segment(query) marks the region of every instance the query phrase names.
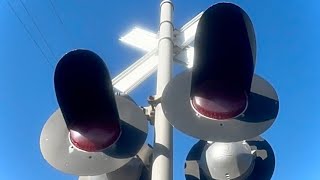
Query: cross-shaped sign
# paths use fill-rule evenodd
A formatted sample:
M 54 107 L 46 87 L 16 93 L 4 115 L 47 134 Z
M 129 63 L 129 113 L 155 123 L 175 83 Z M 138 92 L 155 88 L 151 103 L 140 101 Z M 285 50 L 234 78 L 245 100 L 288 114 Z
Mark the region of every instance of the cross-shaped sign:
M 134 89 L 152 74 L 156 71 L 158 63 L 157 48 L 158 39 L 157 34 L 144 30 L 140 28 L 136 27 L 126 35 L 120 38 L 120 42 L 121 41 L 129 45 L 148 53 L 142 57 L 113 79 L 112 81 L 114 88 L 124 93 L 128 93 Z M 182 64 L 189 68 L 193 67 L 193 59 L 194 51 L 193 44 L 198 23 L 201 16 L 203 12 L 201 12 L 181 28 L 175 31 L 174 37 L 174 61 Z

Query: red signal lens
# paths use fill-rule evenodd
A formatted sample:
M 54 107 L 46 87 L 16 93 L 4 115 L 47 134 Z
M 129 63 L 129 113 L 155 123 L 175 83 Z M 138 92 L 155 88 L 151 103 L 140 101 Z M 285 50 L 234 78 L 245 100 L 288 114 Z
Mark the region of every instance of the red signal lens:
M 70 140 L 73 145 L 78 148 L 85 151 L 90 152 L 94 152 L 101 151 L 109 147 L 114 143 L 116 142 L 119 137 L 121 133 L 121 129 L 120 128 L 119 123 L 114 123 L 104 124 L 92 122 L 84 124 L 77 124 L 71 127 L 70 130 Z
M 228 88 L 220 87 L 215 87 L 214 84 L 207 81 L 198 87 L 195 91 L 192 97 L 192 104 L 195 110 L 202 115 L 213 119 L 222 120 L 233 118 L 239 115 L 244 112 L 247 106 L 247 96 L 245 90 L 236 90 Z

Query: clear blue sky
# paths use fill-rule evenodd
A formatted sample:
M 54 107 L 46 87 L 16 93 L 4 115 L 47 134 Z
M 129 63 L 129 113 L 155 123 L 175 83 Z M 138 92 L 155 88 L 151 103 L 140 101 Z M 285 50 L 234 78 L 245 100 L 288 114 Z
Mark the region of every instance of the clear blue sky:
M 0 180 L 18 179 L 35 180 L 69 180 L 78 178 L 60 172 L 51 167 L 42 157 L 39 147 L 39 138 L 42 127 L 48 118 L 58 108 L 53 87 L 53 67 L 61 56 L 68 51 L 75 48 L 86 48 L 94 51 L 103 57 L 113 78 L 137 59 L 144 54 L 120 43 L 118 38 L 130 30 L 135 24 L 157 32 L 159 19 L 159 1 L 142 0 L 138 1 L 115 1 L 97 0 L 93 1 L 65 0 L 52 0 L 56 11 L 60 16 L 62 24 L 57 16 L 49 0 L 22 0 L 35 21 L 46 40 L 44 40 L 19 0 L 4 0 L 0 0 L 0 136 L 1 140 L 0 153 L 2 157 L 0 161 Z M 319 116 L 320 98 L 319 94 L 320 90 L 320 58 L 319 54 L 320 30 L 320 3 L 316 0 L 301 1 L 295 0 L 286 1 L 272 0 L 239 0 L 234 2 L 246 10 L 253 22 L 255 28 L 257 40 L 257 62 L 255 72 L 270 81 L 277 91 L 280 99 L 280 111 L 277 119 L 273 126 L 263 135 L 273 147 L 276 155 L 276 167 L 273 179 L 278 180 L 319 180 L 320 154 L 320 125 Z M 174 25 L 178 28 L 198 13 L 218 1 L 200 0 L 187 0 L 181 1 L 175 0 Z M 175 130 L 174 137 L 175 146 L 174 151 L 174 180 L 184 180 L 184 161 L 189 149 L 197 141 Z M 146 105 L 146 95 L 151 95 L 155 93 L 155 75 L 130 94 L 141 105 Z M 24 24 L 45 55 L 43 55 L 25 29 Z M 23 23 L 21 23 L 8 4 L 9 1 Z M 45 42 L 49 43 L 49 49 Z

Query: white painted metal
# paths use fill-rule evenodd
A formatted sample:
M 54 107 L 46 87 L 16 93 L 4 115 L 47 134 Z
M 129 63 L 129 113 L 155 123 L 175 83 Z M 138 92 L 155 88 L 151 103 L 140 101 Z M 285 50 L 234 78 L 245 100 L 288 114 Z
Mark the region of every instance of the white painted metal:
M 116 89 L 126 94 L 133 90 L 136 87 L 140 84 L 146 79 L 153 73 L 156 71 L 157 65 L 158 56 L 156 54 L 156 50 L 153 50 L 145 55 L 125 70 L 113 79 L 112 78 L 112 83 L 115 89 Z
M 150 165 L 150 161 L 149 161 L 152 154 L 152 147 L 146 144 L 145 143 L 142 149 L 141 149 L 137 155 L 137 156 L 132 159 L 126 164 L 120 168 L 112 172 L 96 176 L 81 176 L 77 179 L 79 180 L 149 180 L 150 171 L 149 170 Z
M 216 142 L 208 146 L 203 150 L 199 164 L 206 174 L 214 179 L 225 180 L 241 178 L 242 179 L 246 179 L 247 176 L 250 175 L 254 167 L 255 160 L 255 156 L 254 151 L 252 151 L 248 143 L 244 141 L 229 143 L 222 143 Z
M 140 49 L 146 52 L 149 52 L 157 48 L 158 39 L 157 34 L 153 33 L 138 27 L 135 27 L 135 28 L 124 36 L 119 39 L 121 41 L 136 48 Z
M 123 131 L 117 142 L 113 145 L 102 152 L 86 152 L 78 149 L 73 146 L 69 139 L 69 131 L 60 109 L 57 110 L 49 119 L 43 127 L 40 137 L 40 150 L 45 160 L 53 167 L 63 172 L 80 176 L 94 176 L 115 171 L 129 162 L 142 148 L 146 139 L 148 130 L 147 120 L 144 114 L 138 106 L 133 102 L 122 96 L 115 96 L 118 111 L 122 126 L 121 127 Z M 134 140 L 132 140 L 132 136 L 135 136 Z
M 117 76 L 112 80 L 114 87 L 118 90 L 124 93 L 128 93 L 131 91 L 141 83 L 153 73 L 156 71 L 158 63 L 157 58 L 158 58 L 157 53 L 157 44 L 152 44 L 158 41 L 156 34 L 139 28 L 135 28 L 124 36 L 119 40 L 131 46 L 149 52 Z M 201 12 L 191 20 L 187 23 L 179 30 L 175 32 L 176 37 L 173 40 L 174 44 L 177 48 L 175 49 L 173 57 L 174 61 L 182 64 L 189 68 L 193 66 L 193 47 L 192 47 L 197 26 L 199 20 L 203 12 Z
M 252 180 L 259 179 L 270 180 L 274 171 L 275 165 L 275 156 L 271 146 L 266 140 L 259 136 L 254 138 L 244 141 L 250 146 L 251 152 L 254 152 L 255 157 L 253 165 L 254 167 L 245 173 L 239 178 L 235 179 L 248 179 Z M 208 171 L 208 167 L 205 167 L 206 163 L 201 163 L 201 155 L 207 151 L 208 147 L 212 146 L 216 142 L 207 143 L 201 140 L 195 144 L 190 150 L 188 155 L 186 159 L 185 168 L 185 174 L 186 180 L 213 179 Z M 217 162 L 219 163 L 214 165 L 220 167 L 221 163 Z M 213 177 L 217 176 L 216 173 Z M 234 179 L 229 176 L 230 179 Z M 225 177 L 220 179 L 226 179 Z
M 183 26 L 179 31 L 175 40 L 175 45 L 176 45 L 182 49 L 183 49 L 188 46 L 192 44 L 193 44 L 196 31 L 199 20 L 203 13 L 204 12 L 201 12 Z
M 201 115 L 195 111 L 191 104 L 190 98 L 192 71 L 187 69 L 186 71 L 176 76 L 166 87 L 163 93 L 161 100 L 163 111 L 167 118 L 174 127 L 186 134 L 201 140 L 220 142 L 235 142 L 255 137 L 266 131 L 274 122 L 277 116 L 279 108 L 278 98 L 276 92 L 270 83 L 257 75 L 254 75 L 252 82 L 250 95 L 248 101 L 248 106 L 245 112 L 238 116 L 227 120 L 214 120 Z
M 81 176 L 77 179 L 80 180 L 109 180 L 109 179 L 106 174 L 101 174 L 103 175 L 91 176 Z
M 119 40 L 129 45 L 134 47 L 145 51 L 148 52 L 156 48 L 157 48 L 157 44 L 158 40 L 157 34 L 143 29 L 139 27 L 134 27 L 130 32 L 120 38 Z M 177 31 L 174 32 L 176 37 L 173 39 L 175 45 L 181 48 L 181 50 L 188 46 L 192 45 L 194 40 L 195 34 L 199 20 L 203 13 L 204 12 L 201 12 L 188 22 L 182 27 Z
M 171 125 L 165 117 L 162 110 L 161 104 L 158 104 L 155 109 L 155 134 L 154 149 L 152 171 L 152 180 L 173 180 L 173 137 L 172 139 L 173 130 Z M 157 83 L 157 97 L 161 97 L 163 91 L 168 82 L 170 81 L 172 72 L 173 52 L 173 26 L 172 22 L 173 16 L 173 5 L 171 0 L 163 0 L 160 5 L 161 9 L 160 18 L 160 22 L 159 41 L 158 45 L 159 55 L 158 60 Z

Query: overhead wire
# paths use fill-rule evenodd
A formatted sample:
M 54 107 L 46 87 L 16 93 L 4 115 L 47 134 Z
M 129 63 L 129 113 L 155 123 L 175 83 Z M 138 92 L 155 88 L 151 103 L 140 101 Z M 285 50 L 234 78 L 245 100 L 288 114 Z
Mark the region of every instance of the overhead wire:
M 18 19 L 23 26 L 25 30 L 34 43 L 40 51 L 43 56 L 44 56 L 47 63 L 53 68 L 53 64 L 52 64 L 47 56 L 44 52 L 42 48 L 41 48 L 39 44 L 34 38 L 29 30 L 26 25 L 19 16 L 16 11 L 13 7 L 9 1 L 7 1 L 8 4 L 11 10 Z
M 59 20 L 62 25 L 64 24 L 56 9 L 54 3 L 53 4 L 52 0 L 49 0 L 50 3 L 55 15 L 57 16 Z
M 54 14 L 59 20 L 60 24 L 61 24 L 65 34 L 70 40 L 73 46 L 75 46 L 75 43 L 71 35 L 70 34 L 70 33 L 66 28 L 63 21 L 56 8 L 52 0 L 49 0 L 51 6 Z
M 52 55 L 54 59 L 58 59 L 57 58 L 49 44 L 47 40 L 44 36 L 40 29 L 35 20 L 27 8 L 25 4 L 25 3 L 22 2 L 22 0 L 19 0 L 22 5 L 24 9 L 27 13 L 28 15 L 31 19 L 34 25 L 39 33 L 41 37 L 44 41 L 47 47 Z

